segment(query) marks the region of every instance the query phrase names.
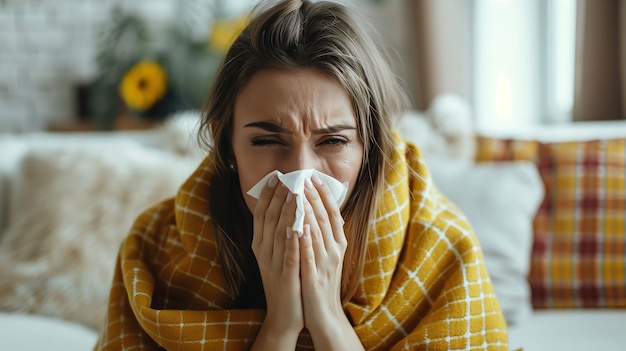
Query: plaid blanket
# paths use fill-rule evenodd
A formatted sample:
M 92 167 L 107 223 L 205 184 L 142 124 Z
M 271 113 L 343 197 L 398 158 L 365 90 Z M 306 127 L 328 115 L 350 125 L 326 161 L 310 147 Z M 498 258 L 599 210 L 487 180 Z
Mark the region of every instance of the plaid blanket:
M 462 213 L 442 196 L 433 183 L 417 148 L 398 139 L 396 150 L 385 178 L 386 188 L 378 207 L 378 216 L 370 226 L 367 256 L 361 283 L 356 295 L 343 307 L 366 350 L 435 350 L 470 349 L 507 350 L 506 325 L 489 279 L 476 238 Z M 217 247 L 211 228 L 211 220 L 205 195 L 209 186 L 211 168 L 206 159 L 181 188 L 175 198 L 163 202 L 146 211 L 136 221 L 120 250 L 110 295 L 108 315 L 95 350 L 154 349 L 161 347 L 170 350 L 245 350 L 250 348 L 264 318 L 264 309 L 229 309 L 235 299 L 227 291 L 222 269 L 216 260 Z M 297 344 L 297 350 L 314 349 L 310 338 L 304 330 Z

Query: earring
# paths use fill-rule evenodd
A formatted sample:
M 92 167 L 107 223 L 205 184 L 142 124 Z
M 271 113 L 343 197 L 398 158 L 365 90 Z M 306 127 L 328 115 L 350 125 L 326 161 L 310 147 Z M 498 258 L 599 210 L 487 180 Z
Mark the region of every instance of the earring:
M 235 165 L 233 163 L 229 163 L 229 168 L 231 172 L 235 172 Z

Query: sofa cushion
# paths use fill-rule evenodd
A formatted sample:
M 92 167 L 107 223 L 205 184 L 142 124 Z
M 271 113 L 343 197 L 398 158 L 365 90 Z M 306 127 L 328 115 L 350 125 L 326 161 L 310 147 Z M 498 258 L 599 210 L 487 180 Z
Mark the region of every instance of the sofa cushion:
M 0 241 L 0 310 L 26 312 L 52 316 L 80 323 L 95 329 L 104 319 L 116 254 L 122 239 L 126 236 L 133 221 L 140 212 L 157 201 L 175 194 L 178 187 L 196 166 L 196 162 L 172 153 L 144 147 L 138 144 L 108 140 L 110 142 L 88 147 L 33 148 L 24 155 L 14 177 L 17 181 L 12 184 L 11 211 L 8 226 Z
M 626 191 L 625 182 L 626 140 L 597 140 L 582 142 L 567 142 L 544 144 L 540 148 L 537 163 L 544 180 L 547 195 L 538 214 L 535 226 L 535 240 L 530 280 L 533 291 L 534 302 L 537 307 L 626 307 L 626 256 L 624 250 L 626 246 Z
M 523 158 L 533 160 L 537 166 L 545 186 L 545 196 L 533 223 L 534 239 L 529 278 L 534 308 L 608 307 L 626 307 L 626 224 L 626 183 L 624 178 L 626 170 L 626 139 L 591 140 L 564 142 L 541 142 L 518 140 L 492 140 L 483 137 L 478 143 L 478 159 L 485 162 L 491 157 L 498 161 Z M 523 153 L 512 151 L 521 144 L 526 146 L 536 144 L 536 152 L 528 151 Z
M 494 164 L 473 164 L 462 161 L 429 157 L 426 163 L 437 187 L 464 212 L 473 228 L 482 249 L 486 266 L 508 325 L 518 324 L 528 317 L 532 310 L 529 285 L 527 278 L 530 267 L 530 255 L 533 238 L 532 229 L 532 222 L 543 196 L 543 185 L 535 165 L 529 162 L 505 162 Z
M 475 158 L 476 162 L 518 161 L 532 161 L 536 160 L 540 143 L 534 140 L 520 139 L 501 139 L 479 135 L 476 138 L 476 151 Z

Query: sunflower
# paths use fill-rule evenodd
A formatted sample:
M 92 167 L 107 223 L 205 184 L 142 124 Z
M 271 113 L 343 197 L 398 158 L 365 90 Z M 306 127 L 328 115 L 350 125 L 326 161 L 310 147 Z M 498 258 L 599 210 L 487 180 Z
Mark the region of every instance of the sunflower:
M 146 111 L 151 107 L 165 95 L 167 88 L 167 77 L 165 71 L 158 62 L 151 60 L 145 60 L 137 63 L 126 73 L 121 82 L 119 88 L 119 92 L 122 98 L 128 106 L 132 109 L 140 111 Z

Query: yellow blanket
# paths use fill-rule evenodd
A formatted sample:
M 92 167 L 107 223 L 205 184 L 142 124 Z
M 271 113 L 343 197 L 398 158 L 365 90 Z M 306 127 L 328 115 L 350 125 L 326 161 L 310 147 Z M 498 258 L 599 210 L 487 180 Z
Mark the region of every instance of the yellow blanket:
M 379 203 L 379 217 L 370 227 L 368 252 L 361 285 L 356 295 L 344 308 L 366 350 L 428 350 L 472 349 L 507 350 L 506 325 L 490 282 L 476 238 L 462 214 L 438 192 L 429 175 L 418 150 L 413 145 L 398 141 L 392 167 L 385 176 L 386 188 L 383 201 Z M 111 291 L 108 315 L 96 350 L 156 349 L 160 346 L 170 350 L 248 350 L 264 318 L 264 310 L 226 309 L 233 301 L 224 288 L 225 283 L 220 266 L 216 261 L 216 245 L 211 229 L 208 205 L 206 198 L 210 168 L 205 160 L 180 189 L 175 199 L 163 202 L 148 210 L 139 217 L 121 248 Z M 298 342 L 298 349 L 313 349 L 310 338 L 303 332 Z

